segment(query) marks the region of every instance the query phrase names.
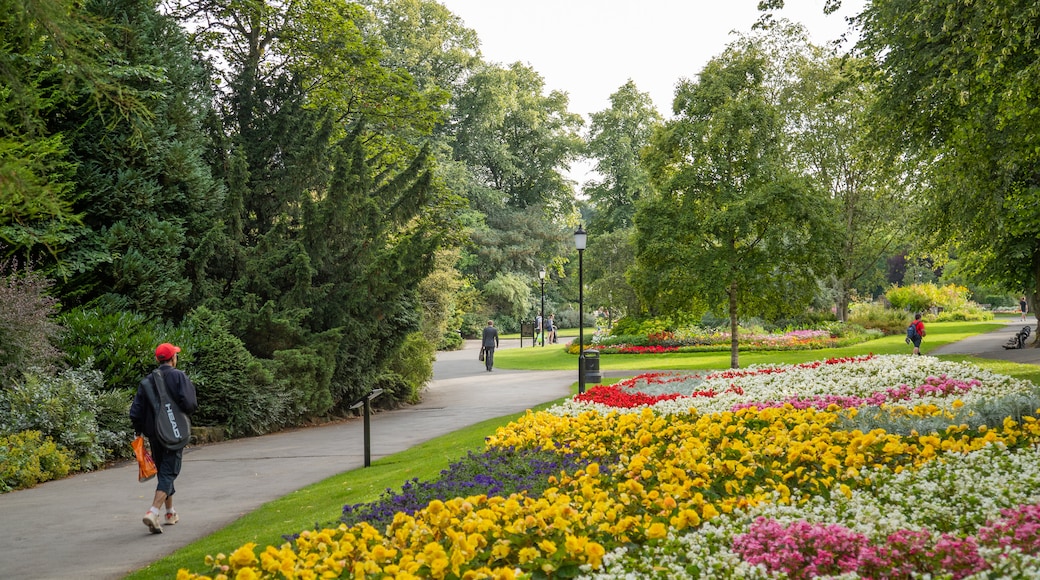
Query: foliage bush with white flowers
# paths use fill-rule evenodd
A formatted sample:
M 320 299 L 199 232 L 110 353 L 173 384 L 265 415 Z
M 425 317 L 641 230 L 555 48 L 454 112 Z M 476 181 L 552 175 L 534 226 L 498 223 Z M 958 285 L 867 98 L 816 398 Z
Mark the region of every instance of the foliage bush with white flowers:
M 1035 417 L 1040 401 L 1036 385 L 967 365 L 912 356 L 868 356 L 784 366 L 761 366 L 697 376 L 655 373 L 591 390 L 547 411 L 527 414 L 487 438 L 488 448 L 550 451 L 589 462 L 562 464 L 540 492 L 436 498 L 420 509 L 397 513 L 387 526 L 343 525 L 301 533 L 287 544 L 260 549 L 251 543 L 208 561 L 214 577 L 289 578 L 297 577 L 498 578 L 1016 578 L 1040 576 L 1040 426 Z M 182 569 L 179 579 L 207 578 Z

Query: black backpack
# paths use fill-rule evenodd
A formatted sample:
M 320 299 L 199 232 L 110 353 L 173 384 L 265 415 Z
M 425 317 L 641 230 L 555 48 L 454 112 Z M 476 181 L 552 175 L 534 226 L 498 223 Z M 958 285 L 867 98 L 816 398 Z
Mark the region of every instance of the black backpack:
M 181 449 L 187 445 L 190 439 L 191 431 L 190 418 L 182 411 L 177 403 L 170 395 L 161 372 L 157 369 L 149 376 L 142 379 L 141 386 L 147 397 L 153 409 L 155 420 L 156 435 L 163 447 L 172 450 Z

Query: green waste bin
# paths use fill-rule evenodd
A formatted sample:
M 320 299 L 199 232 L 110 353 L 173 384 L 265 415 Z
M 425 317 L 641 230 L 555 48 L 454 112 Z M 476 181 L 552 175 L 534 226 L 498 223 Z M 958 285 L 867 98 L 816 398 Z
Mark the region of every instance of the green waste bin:
M 602 382 L 602 375 L 600 369 L 600 354 L 598 350 L 591 349 L 584 352 L 584 368 L 585 382 L 598 384 Z

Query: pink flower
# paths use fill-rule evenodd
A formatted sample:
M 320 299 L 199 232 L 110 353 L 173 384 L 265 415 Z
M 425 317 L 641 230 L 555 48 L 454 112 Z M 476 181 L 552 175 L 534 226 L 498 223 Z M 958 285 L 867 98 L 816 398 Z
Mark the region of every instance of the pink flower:
M 907 578 L 914 574 L 950 574 L 955 580 L 989 568 L 978 552 L 974 539 L 963 539 L 944 534 L 934 543 L 929 532 L 922 530 L 901 530 L 889 535 L 882 546 L 870 545 L 866 537 L 839 525 L 813 524 L 802 521 L 784 525 L 774 520 L 760 518 L 751 525 L 748 533 L 734 537 L 732 545 L 735 552 L 750 563 L 764 565 L 770 572 L 781 573 L 792 579 L 809 579 L 817 576 L 855 572 L 862 577 L 878 580 Z

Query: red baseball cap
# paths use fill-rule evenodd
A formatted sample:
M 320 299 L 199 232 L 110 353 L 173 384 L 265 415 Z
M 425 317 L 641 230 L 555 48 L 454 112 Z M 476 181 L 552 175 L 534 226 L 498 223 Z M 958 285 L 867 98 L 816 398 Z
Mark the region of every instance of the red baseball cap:
M 180 347 L 174 345 L 170 343 L 162 343 L 156 348 L 155 353 L 156 358 L 161 361 L 171 360 L 175 355 L 181 351 Z

